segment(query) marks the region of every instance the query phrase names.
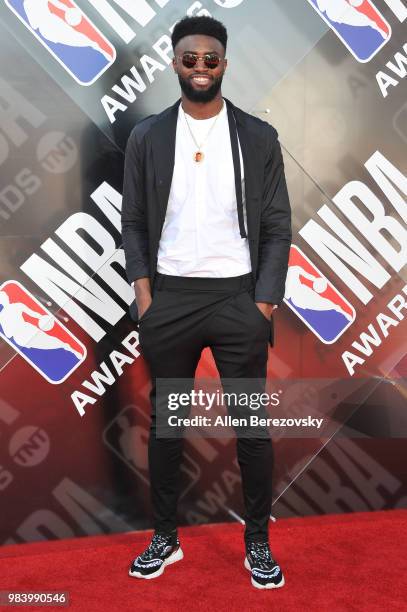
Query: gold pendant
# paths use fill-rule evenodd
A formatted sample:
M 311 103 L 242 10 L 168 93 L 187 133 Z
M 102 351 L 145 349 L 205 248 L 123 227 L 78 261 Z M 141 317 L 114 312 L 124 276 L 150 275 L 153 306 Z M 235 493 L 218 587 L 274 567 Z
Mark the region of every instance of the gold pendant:
M 194 161 L 199 163 L 199 162 L 203 161 L 204 157 L 204 153 L 200 151 L 198 151 L 194 153 Z

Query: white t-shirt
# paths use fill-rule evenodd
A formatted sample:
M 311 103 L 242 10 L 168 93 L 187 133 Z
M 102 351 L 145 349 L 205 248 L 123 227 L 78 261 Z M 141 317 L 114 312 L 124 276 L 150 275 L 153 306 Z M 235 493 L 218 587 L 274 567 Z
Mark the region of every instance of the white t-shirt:
M 200 277 L 230 277 L 246 274 L 251 271 L 251 266 L 248 239 L 240 237 L 235 189 L 235 179 L 226 104 L 225 100 L 223 107 L 207 139 L 204 139 L 216 118 L 198 120 L 187 115 L 188 122 L 197 143 L 201 144 L 205 140 L 201 150 L 205 156 L 202 162 L 196 163 L 192 157 L 198 149 L 189 131 L 182 105 L 179 106 L 176 135 L 175 162 L 166 216 L 159 245 L 157 267 L 158 272 L 170 275 Z M 244 170 L 240 144 L 239 149 L 241 167 L 244 220 L 247 233 L 247 219 L 244 194 Z

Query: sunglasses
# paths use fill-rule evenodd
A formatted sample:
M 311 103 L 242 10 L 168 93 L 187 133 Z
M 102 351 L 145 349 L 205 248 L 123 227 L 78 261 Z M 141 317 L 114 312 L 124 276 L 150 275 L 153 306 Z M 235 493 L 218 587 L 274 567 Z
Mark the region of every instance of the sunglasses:
M 177 58 L 182 60 L 183 66 L 189 69 L 194 67 L 197 63 L 199 59 L 203 60 L 206 67 L 210 69 L 215 69 L 221 63 L 221 58 L 217 54 L 213 53 L 208 53 L 203 56 L 199 56 L 194 53 L 185 53 L 181 56 L 177 56 Z

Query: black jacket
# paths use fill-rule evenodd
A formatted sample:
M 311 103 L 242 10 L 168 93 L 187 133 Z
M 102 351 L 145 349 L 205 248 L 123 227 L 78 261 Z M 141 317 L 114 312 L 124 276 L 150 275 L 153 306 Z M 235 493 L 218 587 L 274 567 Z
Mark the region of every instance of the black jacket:
M 277 132 L 271 125 L 243 111 L 226 99 L 228 118 L 234 117 L 241 147 L 244 166 L 247 227 L 253 278 L 255 283 L 255 301 L 279 304 L 283 301 L 291 240 L 291 212 L 284 171 L 283 161 Z M 129 282 L 142 277 L 149 277 L 152 286 L 156 271 L 158 247 L 165 216 L 170 190 L 174 165 L 176 130 L 180 100 L 157 115 L 152 115 L 139 122 L 133 129 L 129 137 L 126 149 L 122 209 L 122 234 L 126 263 L 126 271 Z M 130 309 L 132 318 L 137 321 L 138 315 L 135 300 Z

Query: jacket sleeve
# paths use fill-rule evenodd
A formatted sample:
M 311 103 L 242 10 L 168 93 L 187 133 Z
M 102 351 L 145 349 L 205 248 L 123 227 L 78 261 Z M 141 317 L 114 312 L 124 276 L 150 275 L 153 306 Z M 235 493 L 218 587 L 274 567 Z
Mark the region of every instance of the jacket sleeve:
M 142 146 L 137 137 L 136 127 L 130 134 L 126 147 L 124 173 L 121 224 L 121 229 L 126 265 L 126 272 L 129 283 L 139 278 L 149 276 L 148 230 L 147 225 Z
M 292 238 L 291 221 L 291 211 L 284 170 L 284 164 L 277 132 L 272 126 L 268 126 L 267 145 L 267 155 L 265 169 L 264 186 L 260 224 L 258 270 L 255 291 L 255 300 L 259 302 L 266 302 L 278 305 L 282 303 L 285 291 L 285 283 L 287 274 L 289 253 Z

